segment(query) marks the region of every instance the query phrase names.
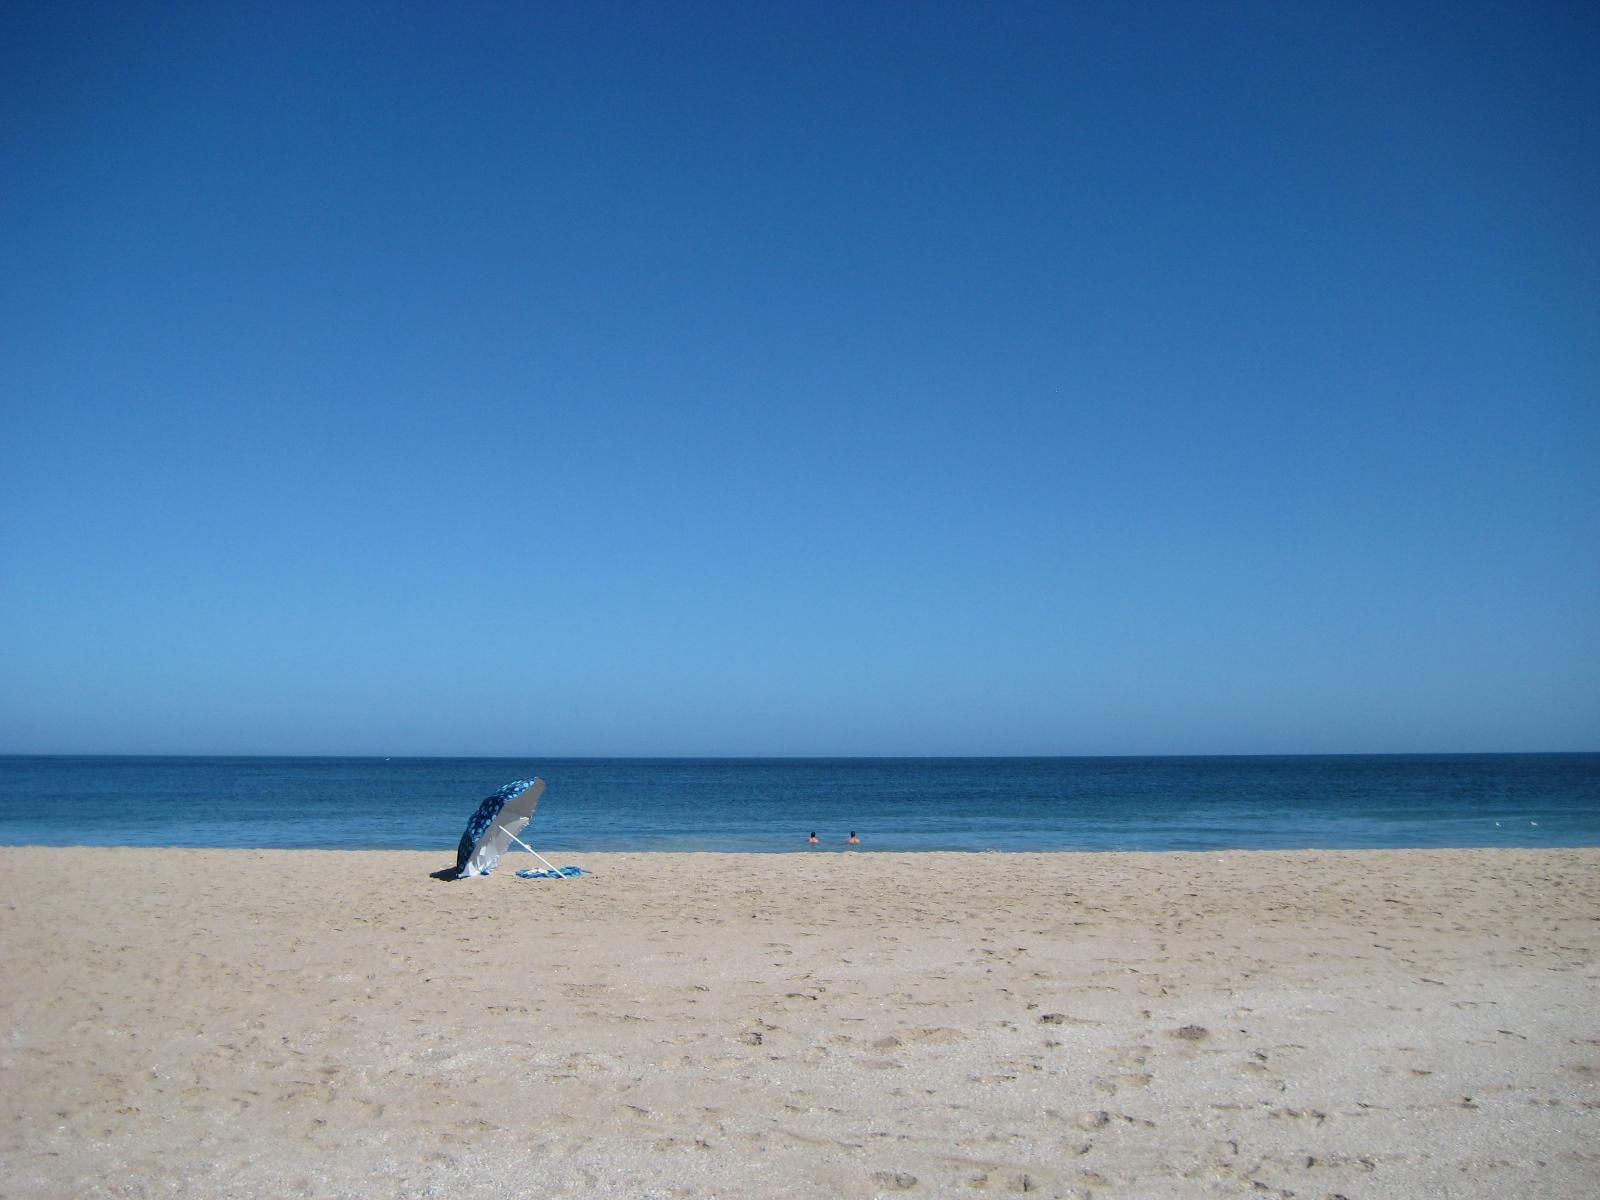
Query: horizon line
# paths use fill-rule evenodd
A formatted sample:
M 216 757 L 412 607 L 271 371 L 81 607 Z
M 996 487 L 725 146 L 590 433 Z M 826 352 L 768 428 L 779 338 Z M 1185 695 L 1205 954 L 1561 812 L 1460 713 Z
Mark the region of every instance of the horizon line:
M 1049 753 L 945 753 L 939 754 L 853 753 L 767 754 L 652 754 L 646 753 L 572 754 L 439 753 L 405 754 L 310 752 L 76 751 L 0 751 L 0 758 L 195 759 L 361 759 L 379 761 L 475 760 L 480 761 L 629 761 L 652 762 L 962 761 L 1019 761 L 1061 759 L 1112 759 L 1442 757 L 1577 756 L 1600 754 L 1600 749 L 1520 750 L 1433 750 L 1252 751 Z

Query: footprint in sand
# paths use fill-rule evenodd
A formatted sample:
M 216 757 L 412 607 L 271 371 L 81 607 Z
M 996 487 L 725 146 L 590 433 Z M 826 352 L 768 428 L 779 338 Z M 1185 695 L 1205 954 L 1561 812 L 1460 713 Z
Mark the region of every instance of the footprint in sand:
M 891 1172 L 885 1171 L 877 1171 L 872 1173 L 871 1177 L 874 1183 L 882 1188 L 894 1190 L 908 1190 L 915 1187 L 918 1181 L 916 1176 L 904 1171 Z

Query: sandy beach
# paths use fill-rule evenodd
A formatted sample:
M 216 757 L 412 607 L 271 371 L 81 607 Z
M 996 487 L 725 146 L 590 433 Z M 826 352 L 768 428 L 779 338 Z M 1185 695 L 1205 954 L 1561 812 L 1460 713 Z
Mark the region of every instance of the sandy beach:
M 1584 1197 L 1600 1193 L 1600 850 L 997 854 L 569 855 L 593 876 L 566 881 L 432 879 L 448 854 L 5 848 L 0 948 L 0 1195 L 7 1197 L 180 1196 L 951 1196 Z

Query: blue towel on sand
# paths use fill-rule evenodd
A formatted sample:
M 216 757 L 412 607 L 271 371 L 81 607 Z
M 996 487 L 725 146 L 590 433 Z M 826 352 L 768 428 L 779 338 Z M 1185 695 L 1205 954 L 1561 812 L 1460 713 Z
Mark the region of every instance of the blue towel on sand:
M 515 873 L 517 877 L 531 879 L 545 879 L 580 876 L 586 874 L 580 867 L 568 865 L 552 870 L 528 869 L 519 870 Z

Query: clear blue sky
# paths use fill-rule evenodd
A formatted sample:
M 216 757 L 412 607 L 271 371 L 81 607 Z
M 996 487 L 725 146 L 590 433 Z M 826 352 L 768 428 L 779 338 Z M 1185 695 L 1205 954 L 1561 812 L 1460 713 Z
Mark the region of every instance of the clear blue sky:
M 45 4 L 16 0 L 0 11 L 0 752 L 503 754 L 1046 754 L 1596 749 L 1600 741 L 1600 9 L 1592 4 Z

